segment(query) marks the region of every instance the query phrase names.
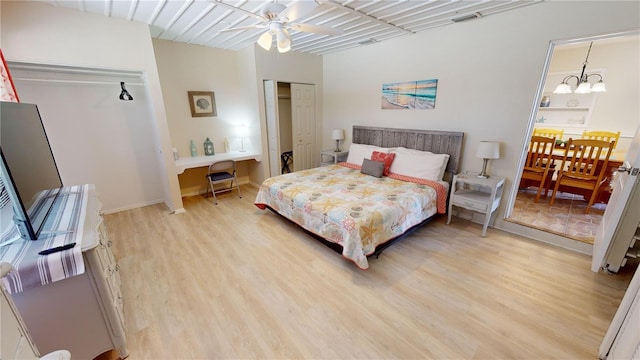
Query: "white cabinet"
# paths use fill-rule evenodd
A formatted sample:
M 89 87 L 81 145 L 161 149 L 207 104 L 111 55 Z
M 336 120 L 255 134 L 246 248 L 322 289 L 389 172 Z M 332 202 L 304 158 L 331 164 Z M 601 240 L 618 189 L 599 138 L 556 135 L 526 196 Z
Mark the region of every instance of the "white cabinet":
M 10 295 L 1 283 L 0 288 L 1 293 L 0 300 L 0 359 L 9 360 L 13 359 L 20 360 L 70 360 L 71 356 L 67 350 L 57 350 L 47 354 L 42 357 L 38 357 L 39 353 Z M 0 278 L 6 276 L 12 268 L 11 264 L 3 262 L 0 265 Z
M 119 269 L 111 250 L 111 245 L 100 213 L 101 205 L 95 194 L 94 188 L 90 185 L 86 212 L 83 220 L 82 255 L 85 267 L 84 273 L 45 285 L 32 288 L 11 295 L 38 350 L 42 353 L 46 353 L 61 349 L 69 350 L 73 359 L 92 359 L 108 350 L 117 349 L 121 359 L 128 356 L 126 345 L 123 311 L 123 301 L 120 289 L 120 280 Z
M 0 297 L 0 359 L 38 359 L 37 352 L 22 320 L 9 295 L 3 286 L 0 285 L 2 293 Z M 0 277 L 4 277 L 11 269 L 11 265 L 7 263 L 0 263 Z
M 451 193 L 449 201 L 448 217 L 447 224 L 451 222 L 453 207 L 455 206 L 482 213 L 485 215 L 481 236 L 485 237 L 488 225 L 494 220 L 494 214 L 500 203 L 503 191 L 505 179 L 504 177 L 492 176 L 488 178 L 479 178 L 476 173 L 466 171 L 454 176 L 451 187 Z

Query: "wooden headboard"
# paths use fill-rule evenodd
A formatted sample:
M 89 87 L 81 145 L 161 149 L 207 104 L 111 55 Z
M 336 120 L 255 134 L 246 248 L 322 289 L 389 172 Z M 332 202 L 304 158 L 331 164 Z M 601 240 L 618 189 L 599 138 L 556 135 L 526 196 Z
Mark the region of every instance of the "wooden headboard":
M 450 155 L 446 171 L 452 175 L 458 173 L 459 169 L 464 133 L 462 132 L 454 132 L 410 129 L 382 128 L 377 127 L 359 126 L 353 125 L 352 143 L 375 145 L 382 147 L 402 147 L 441 154 L 445 153 Z M 453 176 L 449 176 L 449 181 L 452 177 Z

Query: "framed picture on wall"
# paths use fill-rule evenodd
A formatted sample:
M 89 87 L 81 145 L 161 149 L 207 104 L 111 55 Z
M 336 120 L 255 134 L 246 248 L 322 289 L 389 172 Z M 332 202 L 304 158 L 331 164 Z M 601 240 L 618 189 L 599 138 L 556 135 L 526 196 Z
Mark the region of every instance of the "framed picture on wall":
M 188 91 L 188 95 L 190 108 L 192 117 L 206 117 L 217 116 L 215 101 L 214 92 L 198 91 Z
M 435 105 L 437 88 L 437 79 L 424 80 L 390 83 L 386 83 L 382 85 L 382 109 L 434 109 Z

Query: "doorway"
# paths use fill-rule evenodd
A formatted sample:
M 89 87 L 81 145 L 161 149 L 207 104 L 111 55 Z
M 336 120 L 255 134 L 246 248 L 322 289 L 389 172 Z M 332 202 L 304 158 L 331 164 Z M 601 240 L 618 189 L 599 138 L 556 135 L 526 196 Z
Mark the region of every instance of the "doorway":
M 268 146 L 269 152 L 270 176 L 274 176 L 279 174 L 307 169 L 315 166 L 316 160 L 316 146 L 315 91 L 315 85 L 311 84 L 290 83 L 271 80 L 264 80 Z
M 639 81 L 629 79 L 640 79 L 639 69 L 640 37 L 637 30 L 627 32 L 561 41 L 551 41 L 547 55 L 547 60 L 537 92 L 536 105 L 546 100 L 565 76 L 572 74 L 579 76 L 589 47 L 593 43 L 586 68 L 586 73 L 601 73 L 608 91 L 596 94 L 571 94 L 553 98 L 549 107 L 539 107 L 531 114 L 527 139 L 537 127 L 560 129 L 564 131 L 561 140 L 580 138 L 584 130 L 597 130 L 620 131 L 621 135 L 612 157 L 623 160 L 637 128 L 640 115 L 636 100 L 640 97 Z M 588 215 L 584 212 L 587 202 L 582 195 L 559 193 L 553 207 L 549 205 L 553 184 L 546 198 L 542 196 L 538 202 L 534 203 L 535 192 L 520 183 L 520 177 L 530 142 L 524 141 L 521 160 L 505 215 L 505 220 L 516 224 L 592 245 L 606 206 L 608 196 L 602 196 Z M 577 84 L 571 82 L 573 90 Z

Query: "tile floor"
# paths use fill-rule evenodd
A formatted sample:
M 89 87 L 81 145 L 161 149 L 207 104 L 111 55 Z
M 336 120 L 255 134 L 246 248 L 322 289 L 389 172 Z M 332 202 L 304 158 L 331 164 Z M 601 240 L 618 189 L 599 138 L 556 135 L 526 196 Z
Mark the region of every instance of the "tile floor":
M 537 204 L 534 201 L 537 189 L 531 188 L 519 190 L 512 214 L 508 221 L 520 224 L 588 243 L 593 244 L 596 231 L 606 207 L 606 204 L 595 204 L 588 215 L 584 213 L 587 203 L 582 196 L 568 193 L 558 193 L 554 205 L 549 205 L 551 190 L 546 199 L 542 196 Z

